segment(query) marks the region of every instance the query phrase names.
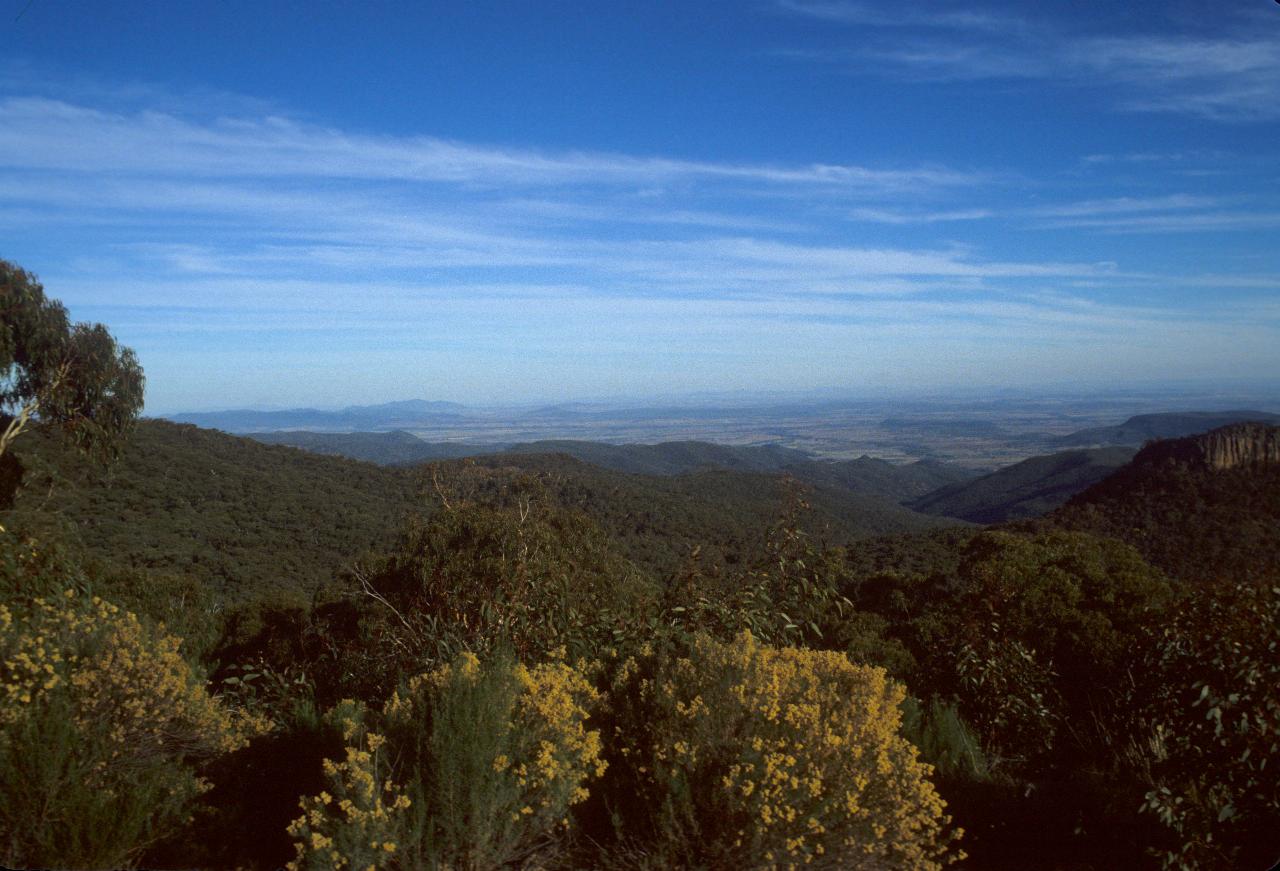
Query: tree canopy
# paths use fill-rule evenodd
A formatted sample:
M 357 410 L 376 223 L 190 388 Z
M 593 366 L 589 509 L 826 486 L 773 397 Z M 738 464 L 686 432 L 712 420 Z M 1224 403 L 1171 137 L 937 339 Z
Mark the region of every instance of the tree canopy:
M 34 419 L 59 425 L 71 441 L 85 453 L 110 458 L 117 453 L 121 437 L 132 427 L 143 405 L 144 376 L 133 350 L 119 346 L 104 325 L 72 322 L 63 303 L 46 297 L 42 284 L 30 273 L 8 261 L 0 260 L 0 411 L 5 428 L 0 433 L 0 456 Z

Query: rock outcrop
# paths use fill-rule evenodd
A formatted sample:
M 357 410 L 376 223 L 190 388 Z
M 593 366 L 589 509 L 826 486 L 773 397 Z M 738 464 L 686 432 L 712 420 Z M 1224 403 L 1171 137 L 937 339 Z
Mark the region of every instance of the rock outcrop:
M 1220 470 L 1259 465 L 1280 464 L 1280 427 L 1259 423 L 1239 423 L 1218 428 L 1196 436 L 1152 442 L 1143 448 L 1133 461 L 1135 465 L 1159 463 L 1170 460 L 1200 467 Z

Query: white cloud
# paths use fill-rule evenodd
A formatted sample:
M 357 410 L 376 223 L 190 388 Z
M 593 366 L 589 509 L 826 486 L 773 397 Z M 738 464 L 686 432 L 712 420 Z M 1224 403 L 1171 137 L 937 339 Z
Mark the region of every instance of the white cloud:
M 827 21 L 836 26 L 869 30 L 844 49 L 783 51 L 793 57 L 855 66 L 862 72 L 929 81 L 969 82 L 988 79 L 1038 79 L 1066 86 L 1106 88 L 1116 108 L 1132 111 L 1175 113 L 1219 121 L 1266 121 L 1280 118 L 1280 38 L 1273 21 L 1249 20 L 1249 16 L 1212 14 L 1213 35 L 1193 35 L 1183 32 L 1082 34 L 1047 21 L 1036 23 L 992 12 L 936 12 L 909 7 L 886 7 L 834 2 L 781 2 L 779 8 L 796 15 Z
M 846 0 L 778 0 L 777 7 L 782 11 L 823 21 L 889 27 L 943 29 L 966 31 L 1008 32 L 1025 30 L 1030 26 L 1024 19 L 992 12 L 942 9 L 932 3 L 927 7 L 896 4 L 890 8 Z
M 354 134 L 274 116 L 259 118 L 223 118 L 206 124 L 159 112 L 113 113 L 43 98 L 11 97 L 0 100 L 0 166 L 17 169 L 114 172 L 197 177 L 303 177 L 374 181 L 441 183 L 482 188 L 561 187 L 579 184 L 642 186 L 682 181 L 804 186 L 808 188 L 878 192 L 977 183 L 981 177 L 942 168 L 879 169 L 850 165 L 757 165 L 582 152 L 545 152 L 474 145 L 427 137 L 394 137 Z
M 1030 214 L 1060 217 L 1089 217 L 1103 215 L 1130 214 L 1158 211 L 1175 211 L 1213 207 L 1221 204 L 1221 198 L 1180 194 L 1170 194 L 1156 197 L 1118 197 L 1094 200 L 1073 202 L 1041 207 L 1030 210 Z
M 879 208 L 855 208 L 849 212 L 849 217 L 855 220 L 894 225 L 927 224 L 946 222 L 980 220 L 993 217 L 995 213 L 990 210 L 977 208 L 940 211 L 909 212 Z

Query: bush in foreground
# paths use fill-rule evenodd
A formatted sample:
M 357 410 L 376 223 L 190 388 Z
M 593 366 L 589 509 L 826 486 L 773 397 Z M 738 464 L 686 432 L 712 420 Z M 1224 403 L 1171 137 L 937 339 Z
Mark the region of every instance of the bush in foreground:
M 1280 829 L 1280 781 L 1276 774 L 1280 759 L 1280 586 L 1263 583 L 1238 583 L 1199 588 L 1183 603 L 1158 637 L 1145 671 L 1151 697 L 1144 720 L 1152 727 L 1152 786 L 1142 809 L 1155 815 L 1173 836 L 1173 845 L 1159 853 L 1164 868 L 1265 867 L 1280 858 L 1275 832 Z
M 239 718 L 212 698 L 179 652 L 180 640 L 143 624 L 136 616 L 98 598 L 69 589 L 50 600 L 42 597 L 0 606 L 0 796 L 0 862 L 8 867 L 130 867 L 146 849 L 185 826 L 195 799 L 204 787 L 191 762 L 238 749 L 260 725 Z
M 613 754 L 608 798 L 622 844 L 613 860 L 648 867 L 755 867 L 805 865 L 820 867 L 937 869 L 950 862 L 949 844 L 959 833 L 949 833 L 943 802 L 928 780 L 930 768 L 918 760 L 916 749 L 899 734 L 904 691 L 882 669 L 855 665 L 840 653 L 768 647 L 744 632 L 728 644 L 697 636 L 687 656 L 624 661 L 613 677 L 609 711 Z
M 345 761 L 325 763 L 330 789 L 302 802 L 304 813 L 290 827 L 298 853 L 292 869 L 346 868 L 490 869 L 551 855 L 570 827 L 569 807 L 587 798 L 587 781 L 604 773 L 599 733 L 585 729 L 587 707 L 597 696 L 580 671 L 560 661 L 528 667 L 497 656 L 483 664 L 472 654 L 463 654 L 450 665 L 414 679 L 376 714 L 355 703 L 342 703 L 330 715 L 342 724 L 347 744 Z

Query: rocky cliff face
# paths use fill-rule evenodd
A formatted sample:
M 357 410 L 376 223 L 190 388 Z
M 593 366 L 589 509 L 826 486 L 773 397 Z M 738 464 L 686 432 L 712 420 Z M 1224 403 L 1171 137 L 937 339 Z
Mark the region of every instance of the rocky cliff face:
M 1280 464 L 1280 427 L 1259 423 L 1242 423 L 1225 426 L 1197 436 L 1159 441 L 1148 444 L 1134 459 L 1134 464 L 1149 464 L 1172 460 L 1195 466 L 1221 470 L 1253 465 Z

